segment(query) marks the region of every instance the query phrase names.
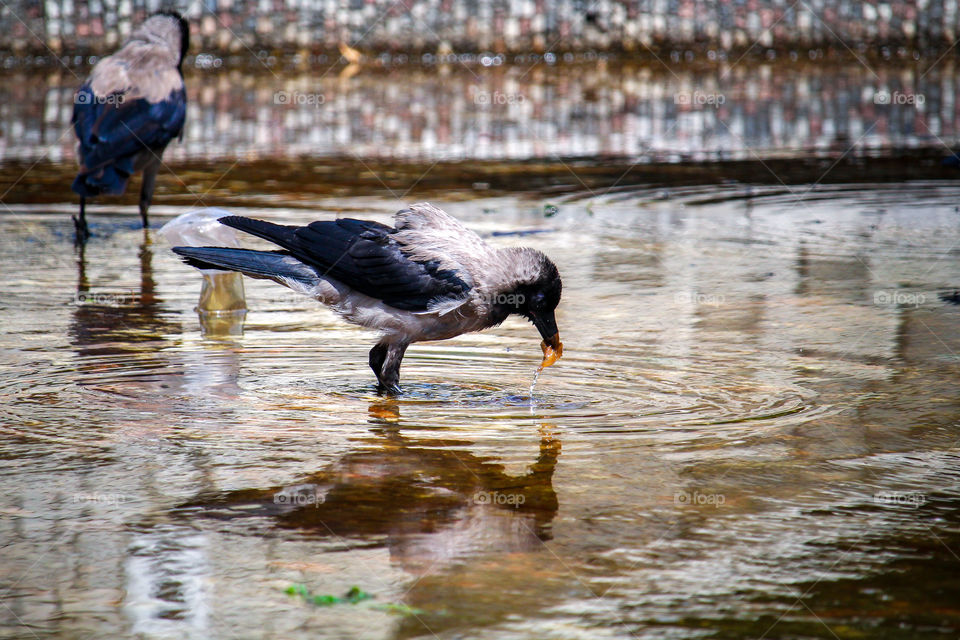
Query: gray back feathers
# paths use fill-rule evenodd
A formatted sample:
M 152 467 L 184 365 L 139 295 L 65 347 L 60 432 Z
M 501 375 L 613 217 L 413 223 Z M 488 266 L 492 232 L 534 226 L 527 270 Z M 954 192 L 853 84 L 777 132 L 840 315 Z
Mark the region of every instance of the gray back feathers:
M 149 102 L 158 102 L 166 98 L 172 92 L 184 86 L 178 67 L 181 53 L 181 33 L 178 19 L 168 15 L 156 15 L 151 17 L 135 30 L 125 45 L 114 54 L 101 60 L 94 68 L 90 78 L 91 88 L 96 96 L 102 98 L 115 93 L 125 93 L 128 99 L 146 98 Z
M 539 251 L 528 248 L 513 248 L 499 249 L 491 246 L 457 220 L 442 210 L 428 203 L 415 203 L 395 214 L 395 227 L 399 230 L 393 237 L 401 244 L 403 253 L 412 259 L 420 261 L 434 260 L 443 268 L 456 271 L 459 277 L 473 287 L 472 296 L 478 304 L 498 294 L 511 291 L 521 284 L 534 282 L 542 276 L 546 257 Z
M 413 204 L 395 214 L 395 226 L 398 231 L 393 237 L 401 246 L 404 254 L 415 261 L 436 261 L 441 268 L 456 271 L 468 285 L 474 286 L 477 266 L 492 257 L 494 249 L 488 245 L 476 234 L 465 227 L 457 220 L 437 207 L 425 202 Z

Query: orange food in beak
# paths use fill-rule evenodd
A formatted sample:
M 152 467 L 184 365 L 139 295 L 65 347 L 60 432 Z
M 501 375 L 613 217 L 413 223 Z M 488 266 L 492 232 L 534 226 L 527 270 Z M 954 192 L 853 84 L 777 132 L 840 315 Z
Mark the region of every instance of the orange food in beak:
M 559 332 L 551 337 L 549 343 L 545 340 L 541 342 L 541 346 L 544 356 L 539 368 L 542 370 L 552 365 L 563 356 L 563 346 L 559 338 Z

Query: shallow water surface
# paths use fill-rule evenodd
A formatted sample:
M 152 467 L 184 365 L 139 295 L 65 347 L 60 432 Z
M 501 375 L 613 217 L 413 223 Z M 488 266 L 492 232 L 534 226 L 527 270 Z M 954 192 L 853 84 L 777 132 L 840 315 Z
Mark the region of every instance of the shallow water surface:
M 282 638 L 778 638 L 956 638 L 960 631 L 957 580 L 960 563 L 960 395 L 960 343 L 959 188 L 947 182 L 779 188 L 737 185 L 672 189 L 632 187 L 553 200 L 559 212 L 548 219 L 539 198 L 507 197 L 441 204 L 495 243 L 536 245 L 555 259 L 565 280 L 559 319 L 566 355 L 528 392 L 540 355 L 535 329 L 514 318 L 495 330 L 409 349 L 399 399 L 377 396 L 365 358 L 375 337 L 272 283 L 246 280 L 248 310 L 241 335 L 204 337 L 195 311 L 200 277 L 178 261 L 158 234 L 137 229 L 134 216 L 98 211 L 92 218 L 95 238 L 81 254 L 72 249 L 70 219 L 55 206 L 0 216 L 0 324 L 1 592 L 0 633 L 3 637 Z M 319 211 L 237 209 L 237 213 L 294 222 L 334 216 L 345 206 L 385 221 L 399 203 L 374 198 L 332 202 Z M 319 606 L 285 590 L 300 583 L 312 594 L 342 596 L 355 584 L 373 599 Z

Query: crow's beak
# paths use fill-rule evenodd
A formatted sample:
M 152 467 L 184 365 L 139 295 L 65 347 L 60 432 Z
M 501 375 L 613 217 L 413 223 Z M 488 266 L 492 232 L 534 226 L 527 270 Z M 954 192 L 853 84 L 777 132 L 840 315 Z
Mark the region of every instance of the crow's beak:
M 548 314 L 543 316 L 533 316 L 533 322 L 543 338 L 541 345 L 544 355 L 540 368 L 543 369 L 552 365 L 562 356 L 562 344 L 559 337 L 559 332 L 553 311 Z

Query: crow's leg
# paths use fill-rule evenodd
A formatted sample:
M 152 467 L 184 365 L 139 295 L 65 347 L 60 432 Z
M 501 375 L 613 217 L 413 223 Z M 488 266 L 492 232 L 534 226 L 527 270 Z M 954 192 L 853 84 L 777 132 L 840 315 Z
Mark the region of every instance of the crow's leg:
M 369 353 L 369 364 L 377 377 L 379 383 L 381 376 L 381 370 L 386 357 L 388 346 L 384 341 L 374 346 Z
M 372 348 L 369 354 L 369 363 L 377 377 L 380 391 L 392 394 L 400 393 L 399 380 L 399 370 L 408 342 L 396 342 L 382 341 Z
M 85 196 L 80 196 L 79 217 L 75 216 L 72 217 L 75 228 L 75 244 L 82 245 L 86 242 L 90 235 L 85 216 Z
M 139 206 L 140 214 L 144 228 L 148 228 L 148 210 L 151 203 L 155 188 L 157 175 L 160 165 L 160 160 L 154 155 L 146 164 L 143 170 L 143 176 L 139 202 Z

